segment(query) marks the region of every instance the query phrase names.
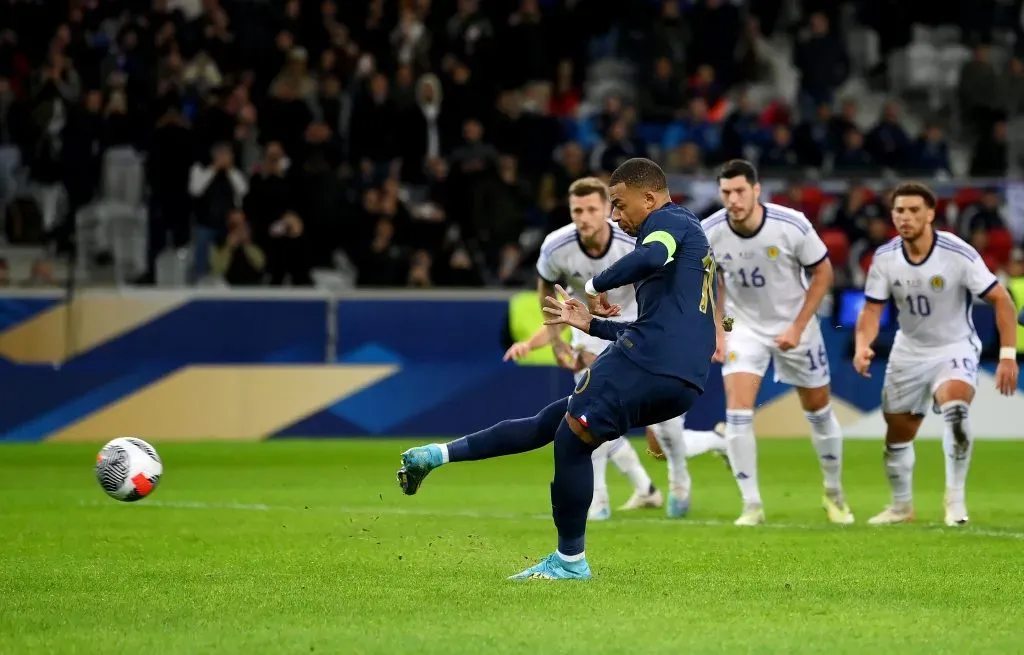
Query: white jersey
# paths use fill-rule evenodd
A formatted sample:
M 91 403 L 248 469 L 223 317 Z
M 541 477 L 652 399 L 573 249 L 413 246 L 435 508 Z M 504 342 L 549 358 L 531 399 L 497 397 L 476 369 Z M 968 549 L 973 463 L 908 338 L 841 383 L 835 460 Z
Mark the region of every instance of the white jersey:
M 727 313 L 736 319 L 736 323 L 763 337 L 774 337 L 785 331 L 797 317 L 805 301 L 807 285 L 805 267 L 815 266 L 827 257 L 827 248 L 803 213 L 777 204 L 764 203 L 764 221 L 756 232 L 748 236 L 738 234 L 731 228 L 725 208 L 709 216 L 702 224 L 725 282 Z
M 567 292 L 583 302 L 588 302 L 584 290 L 586 281 L 592 278 L 635 249 L 635 240 L 610 221 L 611 237 L 604 253 L 596 257 L 590 255 L 585 251 L 574 224 L 569 224 L 550 233 L 543 241 L 536 267 L 539 276 L 550 283 L 565 283 Z M 622 309 L 620 315 L 609 320 L 626 321 L 636 320 L 638 311 L 634 287 L 629 285 L 608 291 L 609 303 L 620 305 Z
M 907 259 L 901 237 L 894 238 L 876 250 L 865 284 L 865 296 L 871 302 L 885 302 L 893 298 L 898 310 L 898 328 L 893 350 L 928 351 L 967 342 L 980 349 L 980 342 L 973 323 L 971 308 L 974 297 L 984 295 L 998 283 L 996 276 L 988 269 L 982 258 L 972 246 L 952 234 L 936 231 L 932 249 L 921 263 L 913 264 Z

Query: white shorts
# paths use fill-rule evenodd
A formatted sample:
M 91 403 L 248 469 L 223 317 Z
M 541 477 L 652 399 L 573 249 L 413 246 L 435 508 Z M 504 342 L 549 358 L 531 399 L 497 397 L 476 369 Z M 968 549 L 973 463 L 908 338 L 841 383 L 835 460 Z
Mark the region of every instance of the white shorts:
M 585 352 L 596 356 L 601 354 L 612 342 L 596 337 L 590 335 L 575 328 L 572 328 L 571 347 L 578 352 Z
M 781 351 L 774 345 L 774 339 L 739 326 L 726 335 L 726 353 L 722 371 L 723 377 L 735 373 L 750 373 L 763 377 L 770 362 L 774 363 L 774 380 L 799 388 L 818 388 L 830 384 L 829 364 L 820 325 L 817 321 L 812 321 L 806 329 L 799 345 L 790 351 Z
M 980 353 L 975 343 L 964 342 L 943 348 L 934 349 L 929 352 L 916 351 L 912 352 L 902 349 L 894 349 L 890 354 L 885 373 L 882 396 L 882 410 L 886 413 L 907 413 L 926 415 L 929 409 L 934 409 L 934 394 L 943 383 L 952 380 L 960 380 L 976 388 Z

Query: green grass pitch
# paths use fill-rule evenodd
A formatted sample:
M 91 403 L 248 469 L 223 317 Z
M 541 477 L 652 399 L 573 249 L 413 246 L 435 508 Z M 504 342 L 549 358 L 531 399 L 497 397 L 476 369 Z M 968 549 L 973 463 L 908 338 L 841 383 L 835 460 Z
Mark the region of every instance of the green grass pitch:
M 770 526 L 738 529 L 730 524 L 740 510 L 736 486 L 719 459 L 709 454 L 691 462 L 695 485 L 691 518 L 668 521 L 659 510 L 613 514 L 612 520 L 589 528 L 587 554 L 596 578 L 588 582 L 512 582 L 505 579 L 552 551 L 555 539 L 549 514 L 550 449 L 496 461 L 450 465 L 430 475 L 417 496 L 404 497 L 393 479 L 405 441 L 283 441 L 252 444 L 157 444 L 165 462 L 165 476 L 153 496 L 135 504 L 119 503 L 104 495 L 93 478 L 94 446 L 22 445 L 0 446 L 0 654 L 153 652 L 168 655 L 207 653 L 453 654 L 458 653 L 915 653 L 1024 653 L 1019 610 L 1024 600 L 1024 483 L 1019 476 L 1024 443 L 981 442 L 976 450 L 968 497 L 973 525 L 960 529 L 942 528 L 942 457 L 938 442 L 920 442 L 915 486 L 918 524 L 874 529 L 863 523 L 889 499 L 877 442 L 846 442 L 846 486 L 858 525 L 828 526 L 819 504 L 819 473 L 808 439 L 760 441 L 762 485 Z M 614 504 L 629 496 L 625 480 L 613 470 L 608 473 Z M 665 465 L 641 455 L 658 484 L 665 487 Z

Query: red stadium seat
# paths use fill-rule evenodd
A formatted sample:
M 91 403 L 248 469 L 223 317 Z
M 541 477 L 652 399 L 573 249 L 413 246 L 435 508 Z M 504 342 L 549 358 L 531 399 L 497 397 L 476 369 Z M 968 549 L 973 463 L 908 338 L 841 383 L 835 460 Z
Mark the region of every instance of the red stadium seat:
M 988 246 L 986 252 L 991 254 L 1002 267 L 1008 264 L 1014 246 L 1012 234 L 1004 228 L 996 228 L 988 231 Z
M 833 265 L 839 267 L 848 265 L 849 255 L 850 244 L 848 238 L 845 233 L 840 230 L 828 228 L 821 231 L 820 236 L 828 250 L 829 258 Z
M 968 206 L 980 201 L 982 196 L 982 191 L 976 188 L 970 187 L 959 189 L 955 195 L 953 200 L 961 211 Z
M 816 225 L 818 224 L 822 209 L 828 199 L 822 191 L 816 186 L 804 186 L 802 189 L 802 200 L 803 210 L 810 221 Z
M 874 251 L 870 249 L 863 255 L 862 255 L 859 261 L 859 265 L 862 271 L 865 275 L 867 274 L 873 261 Z

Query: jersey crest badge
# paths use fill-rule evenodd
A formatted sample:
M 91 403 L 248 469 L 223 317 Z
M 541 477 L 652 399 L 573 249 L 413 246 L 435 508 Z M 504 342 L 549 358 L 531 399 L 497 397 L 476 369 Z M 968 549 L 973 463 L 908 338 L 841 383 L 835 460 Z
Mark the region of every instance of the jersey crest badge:
M 938 292 L 943 290 L 945 286 L 945 281 L 943 277 L 939 275 L 935 275 L 930 278 L 929 283 L 930 287 L 935 291 Z
M 779 256 L 780 252 L 779 248 L 775 246 L 769 246 L 766 250 L 766 254 L 769 260 L 773 261 Z

